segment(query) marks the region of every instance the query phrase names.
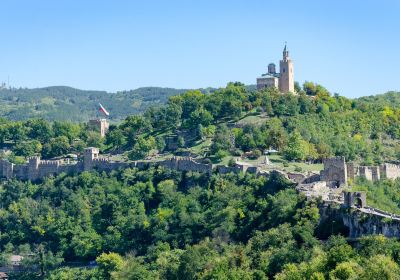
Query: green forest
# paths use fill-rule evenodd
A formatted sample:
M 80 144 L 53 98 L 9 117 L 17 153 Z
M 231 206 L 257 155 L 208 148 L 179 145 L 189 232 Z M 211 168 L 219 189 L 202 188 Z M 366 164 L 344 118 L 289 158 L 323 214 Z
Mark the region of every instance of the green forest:
M 10 275 L 10 279 L 270 279 L 284 280 L 323 279 L 400 279 L 400 242 L 379 235 L 362 237 L 356 242 L 347 239 L 342 225 L 320 225 L 319 199 L 310 200 L 296 191 L 293 183 L 277 173 L 272 173 L 268 177 L 249 174 L 212 175 L 169 170 L 161 167 L 151 167 L 144 170 L 132 169 L 116 170 L 110 173 L 86 172 L 79 174 L 63 174 L 34 182 L 3 180 L 0 186 L 0 261 L 3 266 L 9 265 L 10 254 L 23 254 L 23 272 Z M 110 94 L 110 111 L 120 111 L 106 136 L 102 138 L 82 121 L 86 116 L 82 112 L 103 99 L 107 92 L 93 92 L 87 96 L 76 90 L 59 89 L 59 96 L 52 99 L 52 108 L 39 114 L 32 103 L 37 97 L 21 90 L 14 95 L 7 91 L 0 91 L 2 97 L 8 96 L 9 106 L 28 106 L 31 114 L 15 116 L 11 107 L 1 107 L 0 132 L 1 157 L 17 164 L 36 154 L 48 160 L 73 153 L 80 155 L 86 146 L 99 147 L 102 153 L 117 156 L 128 161 L 190 153 L 201 162 L 231 164 L 234 157 L 245 157 L 255 161 L 269 150 L 275 150 L 283 166 L 290 164 L 320 164 L 323 159 L 332 156 L 344 156 L 347 160 L 369 165 L 400 161 L 400 94 L 393 92 L 373 97 L 351 99 L 331 93 L 321 85 L 306 81 L 302 86 L 296 84 L 297 94 L 281 94 L 273 89 L 259 91 L 239 83 L 230 83 L 224 88 L 210 90 L 166 91 L 163 95 L 138 93 L 141 97 L 135 97 L 133 92 Z M 359 180 L 352 187 L 368 192 L 368 203 L 387 211 L 400 212 L 400 199 L 398 193 L 400 181 L 370 182 Z M 61 112 L 59 98 L 70 104 L 79 111 Z M 72 117 L 55 121 L 51 110 Z M 133 103 L 148 98 L 146 105 L 141 104 L 134 111 L 128 96 Z M 76 93 L 75 101 L 66 97 L 71 91 Z M 171 141 L 177 144 L 175 148 L 168 147 Z M 46 101 L 47 93 L 40 91 Z
M 357 247 L 353 247 L 333 229 L 332 235 L 324 243 L 320 241 L 318 201 L 308 201 L 294 190 L 293 184 L 278 175 L 268 178 L 249 175 L 206 176 L 153 168 L 148 170 L 127 169 L 110 174 L 84 173 L 73 177 L 64 175 L 35 184 L 10 181 L 3 184 L 1 194 L 2 207 L 0 218 L 0 244 L 4 249 L 1 255 L 4 263 L 10 253 L 15 252 L 29 256 L 24 259 L 22 266 L 37 265 L 37 271 L 20 274 L 15 279 L 277 279 L 398 279 L 399 269 L 400 242 L 380 236 L 362 237 Z M 93 268 L 71 267 L 66 264 L 72 260 L 84 263 L 95 259 L 98 265 Z

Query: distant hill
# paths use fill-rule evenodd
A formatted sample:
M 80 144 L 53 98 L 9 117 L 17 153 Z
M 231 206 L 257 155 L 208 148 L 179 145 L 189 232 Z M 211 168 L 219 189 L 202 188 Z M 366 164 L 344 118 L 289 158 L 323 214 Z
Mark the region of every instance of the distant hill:
M 139 88 L 134 90 L 115 93 L 111 93 L 103 91 L 81 90 L 69 87 L 61 86 L 50 87 L 31 89 L 4 89 L 0 90 L 0 117 L 4 117 L 13 120 L 22 120 L 30 118 L 43 118 L 49 120 L 65 120 L 77 122 L 87 120 L 94 117 L 98 114 L 97 110 L 99 101 L 111 112 L 110 119 L 116 121 L 120 120 L 131 114 L 136 114 L 144 112 L 149 107 L 164 104 L 170 96 L 180 94 L 187 90 L 182 89 L 178 89 L 154 87 L 147 87 Z

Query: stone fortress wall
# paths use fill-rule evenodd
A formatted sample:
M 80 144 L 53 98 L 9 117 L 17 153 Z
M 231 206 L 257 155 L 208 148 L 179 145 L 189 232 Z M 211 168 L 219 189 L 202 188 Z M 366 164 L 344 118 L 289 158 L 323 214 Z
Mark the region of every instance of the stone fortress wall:
M 353 178 L 357 176 L 362 176 L 370 180 L 381 178 L 394 179 L 400 177 L 400 167 L 392 164 L 383 164 L 378 167 L 358 166 L 345 162 L 344 158 L 338 158 L 324 160 L 324 168 L 319 175 L 313 174 L 307 177 L 301 174 L 291 173 L 287 174 L 276 170 L 270 172 L 277 172 L 298 184 L 297 189 L 308 197 L 321 197 L 325 204 L 338 203 L 347 208 L 357 209 L 357 212 L 344 212 L 349 214 L 340 214 L 344 224 L 349 228 L 349 236 L 356 238 L 365 234 L 383 234 L 388 237 L 400 237 L 400 216 L 399 216 L 366 206 L 366 195 L 362 192 L 342 192 L 340 188 L 335 188 L 347 183 L 348 178 Z M 83 154 L 83 159 L 73 164 L 65 164 L 59 160 L 42 160 L 38 157 L 31 157 L 26 164 L 16 165 L 5 160 L 0 160 L 0 177 L 9 179 L 13 178 L 32 181 L 61 173 L 76 173 L 93 170 L 104 171 L 108 172 L 116 169 L 134 167 L 142 169 L 152 166 L 159 166 L 180 171 L 189 171 L 212 174 L 213 170 L 221 174 L 232 173 L 253 173 L 259 176 L 269 176 L 268 172 L 260 171 L 258 167 L 237 162 L 235 166 L 230 167 L 196 162 L 192 157 L 174 157 L 157 162 L 142 161 L 128 162 L 115 162 L 99 156 L 99 148 L 86 148 Z M 361 214 L 368 215 L 367 223 L 361 218 Z M 384 219 L 390 219 L 391 223 L 386 223 Z M 321 209 L 327 213 L 327 207 Z
M 0 178 L 10 179 L 14 178 L 22 180 L 29 180 L 34 181 L 45 177 L 54 176 L 61 173 L 78 173 L 93 170 L 109 172 L 121 168 L 135 167 L 140 169 L 144 169 L 150 166 L 158 165 L 163 167 L 180 171 L 189 171 L 212 174 L 213 168 L 212 164 L 197 163 L 193 158 L 187 157 L 171 157 L 173 158 L 157 162 L 140 161 L 130 162 L 118 162 L 112 161 L 106 158 L 99 157 L 99 149 L 93 147 L 85 149 L 82 160 L 72 164 L 65 164 L 60 160 L 42 160 L 37 156 L 29 158 L 27 164 L 17 165 L 3 159 L 0 160 Z
M 159 163 L 159 165 L 163 166 L 167 168 L 182 171 L 190 171 L 211 174 L 213 169 L 212 164 L 206 164 L 198 163 L 191 158 L 189 157 L 177 158 L 179 157 L 173 157 L 170 159 L 168 159 Z
M 353 163 L 346 163 L 345 158 L 343 157 L 333 157 L 335 158 L 324 159 L 324 169 L 320 173 L 320 177 L 322 181 L 332 182 L 341 185 L 346 185 L 349 179 L 353 180 L 357 177 L 361 177 L 371 181 L 376 181 L 382 179 L 395 179 L 400 177 L 400 165 L 391 164 L 385 163 L 378 166 L 360 166 Z
M 387 163 L 383 163 L 385 164 L 380 165 L 379 170 L 380 170 L 381 178 L 388 179 L 395 179 L 400 177 L 400 165 L 391 164 Z
M 23 180 L 35 180 L 62 173 L 76 173 L 93 170 L 103 171 L 107 172 L 121 168 L 138 167 L 136 168 L 143 169 L 149 166 L 157 165 L 180 171 L 190 171 L 211 174 L 215 169 L 219 174 L 234 173 L 250 173 L 258 175 L 264 175 L 257 166 L 250 165 L 245 163 L 237 162 L 235 166 L 214 165 L 205 163 L 200 163 L 190 157 L 174 157 L 156 162 L 143 161 L 127 162 L 118 162 L 112 161 L 106 158 L 99 157 L 99 148 L 90 147 L 85 149 L 82 160 L 72 164 L 66 164 L 60 160 L 41 160 L 40 157 L 31 157 L 26 164 L 20 165 L 13 164 L 3 159 L 0 160 L 0 178 L 15 178 Z M 285 174 L 288 178 L 297 183 L 311 183 L 317 181 L 325 181 L 330 186 L 335 186 L 346 185 L 349 179 L 353 179 L 356 177 L 363 177 L 369 180 L 378 180 L 382 178 L 395 179 L 400 177 L 400 166 L 386 163 L 379 166 L 356 166 L 352 163 L 346 163 L 344 157 L 335 157 L 324 160 L 324 168 L 319 175 L 315 174 L 308 178 L 304 174 L 290 173 Z
M 382 234 L 387 237 L 391 237 L 400 238 L 400 216 L 371 207 L 367 206 L 366 192 L 348 191 L 346 188 L 349 179 L 353 180 L 359 176 L 372 181 L 383 179 L 393 179 L 400 178 L 400 166 L 386 163 L 378 166 L 360 166 L 353 163 L 347 163 L 343 157 L 336 157 L 324 160 L 324 169 L 320 173 L 319 180 L 316 175 L 314 180 L 310 180 L 311 176 L 298 184 L 297 189 L 308 197 L 321 197 L 324 203 L 320 207 L 320 223 L 327 222 L 331 223 L 333 219 L 337 221 L 341 221 L 348 230 L 347 236 L 351 238 L 358 238 L 364 235 L 375 234 Z M 329 216 L 331 220 L 325 219 Z M 340 204 L 339 208 L 335 207 Z
M 14 178 L 22 180 L 32 180 L 32 181 L 46 177 L 56 175 L 62 173 L 77 173 L 85 171 L 89 171 L 95 169 L 101 171 L 110 171 L 124 166 L 128 168 L 130 164 L 126 163 L 110 161 L 104 158 L 99 158 L 99 148 L 86 148 L 83 155 L 83 160 L 73 164 L 65 164 L 60 160 L 41 160 L 39 156 L 30 157 L 27 163 L 22 165 L 13 164 L 4 159 L 0 160 L 0 177 L 8 179 Z

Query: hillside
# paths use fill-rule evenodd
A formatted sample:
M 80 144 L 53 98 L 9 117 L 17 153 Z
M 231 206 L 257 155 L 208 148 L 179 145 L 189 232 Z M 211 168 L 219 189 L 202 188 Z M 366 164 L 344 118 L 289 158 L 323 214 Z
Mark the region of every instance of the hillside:
M 237 164 L 257 166 L 264 175 L 258 176 L 250 172 L 225 174 L 217 172 L 209 173 L 177 170 L 155 165 L 139 168 L 120 168 L 108 173 L 93 170 L 81 173 L 63 172 L 56 176 L 27 182 L 14 179 L 1 181 L 0 233 L 0 265 L 7 267 L 11 254 L 19 254 L 27 259 L 22 265 L 27 275 L 15 273 L 11 279 L 235 279 L 394 279 L 399 274 L 398 255 L 400 244 L 397 240 L 378 236 L 361 237 L 357 246 L 336 234 L 347 235 L 346 227 L 338 220 L 320 223 L 320 200 L 310 200 L 294 189 L 294 184 L 281 175 L 286 172 L 307 173 L 320 171 L 322 159 L 343 155 L 347 160 L 367 165 L 377 165 L 383 162 L 400 163 L 400 108 L 394 101 L 386 101 L 386 95 L 397 99 L 399 94 L 382 95 L 379 107 L 372 98 L 351 99 L 331 94 L 322 87 L 311 90 L 305 85 L 299 95 L 282 94 L 273 89 L 255 91 L 239 83 L 229 83 L 224 89 L 202 91 L 191 90 L 177 96 L 170 96 L 166 105 L 167 96 L 178 90 L 170 90 L 161 97 L 156 89 L 111 94 L 103 92 L 84 92 L 68 88 L 59 88 L 32 94 L 9 95 L 15 104 L 30 103 L 39 95 L 44 101 L 53 100 L 52 106 L 61 106 L 56 99 L 78 106 L 95 106 L 96 102 L 109 98 L 122 108 L 108 107 L 110 111 L 122 111 L 125 100 L 140 100 L 142 105 L 161 104 L 155 108 L 149 108 L 141 115 L 132 115 L 112 127 L 103 139 L 83 123 L 53 122 L 35 119 L 20 121 L 0 120 L 0 145 L 5 148 L 0 157 L 16 164 L 25 163 L 28 157 L 38 155 L 45 159 L 60 158 L 71 153 L 82 155 L 84 147 L 100 147 L 102 157 L 130 163 L 134 161 L 152 163 L 176 156 L 191 155 L 197 163 L 205 165 L 212 163 L 233 167 Z M 368 191 L 368 205 L 399 213 L 400 203 L 398 196 L 399 184 L 399 180 L 391 182 L 356 181 L 354 189 Z M 387 278 L 378 278 L 380 267 L 390 267 Z
M 183 90 L 151 88 L 144 88 L 128 92 L 114 93 L 82 91 L 69 88 L 54 88 L 37 90 L 17 91 L 13 95 L 8 91 L 3 91 L 2 100 L 7 100 L 9 106 L 0 107 L 3 111 L 2 115 L 12 119 L 0 122 L 0 144 L 12 147 L 17 156 L 28 156 L 39 154 L 46 158 L 63 155 L 64 153 L 81 151 L 84 146 L 96 146 L 108 152 L 130 154 L 131 159 L 147 157 L 153 149 L 162 152 L 183 151 L 193 153 L 212 161 L 227 163 L 233 157 L 251 155 L 255 159 L 266 150 L 272 148 L 283 153 L 285 160 L 281 165 L 287 165 L 286 161 L 320 161 L 324 158 L 332 156 L 342 156 L 351 161 L 358 161 L 365 165 L 378 164 L 384 161 L 394 163 L 400 161 L 400 133 L 399 126 L 400 114 L 399 105 L 384 98 L 398 99 L 399 93 L 387 94 L 380 97 L 382 105 L 376 105 L 374 99 L 350 99 L 339 96 L 333 96 L 322 87 L 315 87 L 315 92 L 305 86 L 299 95 L 281 94 L 273 90 L 256 92 L 240 83 L 230 83 L 226 88 L 189 91 L 179 95 Z M 41 117 L 54 120 L 63 119 L 76 121 L 85 120 L 96 114 L 97 102 L 103 103 L 112 114 L 112 121 L 126 119 L 112 127 L 105 139 L 101 139 L 94 133 L 89 133 L 84 124 L 55 123 L 36 120 L 12 121 L 29 117 Z M 19 107 L 19 109 L 6 113 L 10 106 Z M 133 115 L 143 112 L 142 117 Z M 307 165 L 301 169 L 308 170 Z M 76 142 L 77 138 L 84 142 Z M 35 103 L 35 98 L 41 101 Z M 60 142 L 65 144 L 60 148 Z
M 104 91 L 82 90 L 64 86 L 49 87 L 30 89 L 0 89 L 0 116 L 12 120 L 26 120 L 32 118 L 41 118 L 52 121 L 61 121 L 84 122 L 97 115 L 97 107 L 99 102 L 103 104 L 111 114 L 110 117 L 111 121 L 119 121 L 130 115 L 140 114 L 146 111 L 149 107 L 153 106 L 157 107 L 166 103 L 170 96 L 177 95 L 187 91 L 186 89 L 180 89 L 156 87 L 144 87 L 132 90 L 113 93 Z M 212 88 L 200 89 L 204 93 L 208 93 L 216 90 Z M 251 85 L 246 88 L 251 91 L 256 89 L 254 85 Z
M 131 114 L 139 114 L 145 111 L 148 107 L 163 104 L 167 101 L 169 96 L 176 95 L 186 91 L 182 89 L 177 89 L 153 87 L 146 87 L 133 90 L 114 93 L 110 93 L 103 91 L 81 90 L 69 87 L 58 86 L 56 87 L 51 87 L 31 89 L 6 89 L 0 90 L 0 117 L 4 117 L 12 120 L 23 120 L 31 118 L 43 118 L 47 120 L 52 120 L 82 122 L 87 120 L 96 116 L 98 103 L 101 102 L 111 113 L 110 119 L 116 121 L 122 119 Z

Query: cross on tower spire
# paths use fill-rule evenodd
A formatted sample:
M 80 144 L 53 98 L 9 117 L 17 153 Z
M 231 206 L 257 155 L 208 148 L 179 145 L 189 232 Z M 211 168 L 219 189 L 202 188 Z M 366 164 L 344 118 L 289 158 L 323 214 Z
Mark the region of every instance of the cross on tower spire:
M 283 52 L 283 60 L 287 60 L 287 59 L 289 56 L 289 51 L 287 49 L 287 43 L 285 40 L 285 44 Z

